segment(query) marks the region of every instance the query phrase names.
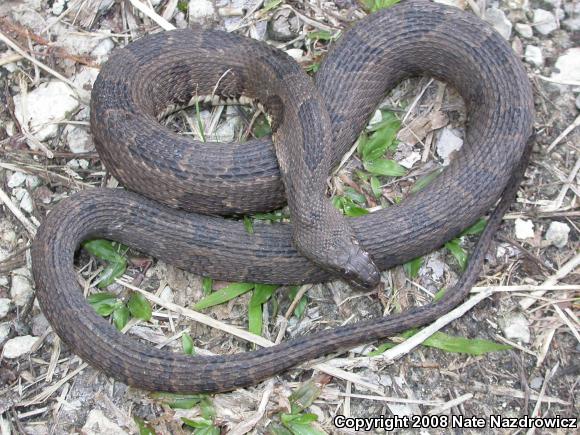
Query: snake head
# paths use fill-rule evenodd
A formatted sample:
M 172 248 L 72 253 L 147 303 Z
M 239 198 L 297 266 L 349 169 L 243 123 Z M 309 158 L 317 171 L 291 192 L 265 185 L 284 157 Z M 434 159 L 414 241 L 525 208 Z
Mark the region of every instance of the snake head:
M 367 251 L 363 250 L 358 244 L 352 243 L 344 252 L 346 261 L 339 266 L 342 278 L 358 289 L 367 290 L 374 289 L 380 282 L 380 273 Z

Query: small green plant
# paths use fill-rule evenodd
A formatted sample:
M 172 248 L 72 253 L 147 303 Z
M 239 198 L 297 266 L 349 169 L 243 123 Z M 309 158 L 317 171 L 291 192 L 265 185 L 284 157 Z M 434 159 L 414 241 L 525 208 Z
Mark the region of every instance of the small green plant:
M 88 296 L 87 300 L 99 315 L 106 317 L 112 316 L 113 323 L 118 330 L 122 330 L 131 317 L 147 321 L 151 319 L 152 313 L 152 309 L 148 300 L 140 292 L 131 292 L 129 297 L 126 303 L 111 292 L 99 292 Z
M 401 127 L 401 123 L 393 113 L 384 110 L 381 114 L 381 121 L 370 126 L 359 138 L 357 144 L 357 153 L 361 160 L 365 170 L 356 172 L 358 178 L 369 184 L 372 195 L 375 199 L 380 199 L 382 195 L 382 189 L 379 177 L 389 176 L 398 177 L 406 174 L 406 169 L 394 160 L 384 158 L 385 154 L 396 150 L 397 146 L 396 136 Z M 348 186 L 344 191 L 344 195 L 332 197 L 332 201 L 335 207 L 342 211 L 346 216 L 353 217 L 362 216 L 369 213 L 366 208 L 367 198 L 364 194 Z
M 128 248 L 121 244 L 102 239 L 95 239 L 83 243 L 82 247 L 93 256 L 107 263 L 106 267 L 102 271 L 99 276 L 97 286 L 99 288 L 104 288 L 112 284 L 115 280 L 123 275 L 127 267 L 127 261 L 125 254 Z
M 326 433 L 315 427 L 313 423 L 317 421 L 317 415 L 310 413 L 304 412 L 314 401 L 321 394 L 321 389 L 310 381 L 303 384 L 289 396 L 289 401 L 291 406 L 290 413 L 282 413 L 276 414 L 273 418 L 273 422 L 268 428 L 268 433 L 279 435 L 322 435 Z
M 465 270 L 467 266 L 469 255 L 461 245 L 464 237 L 470 235 L 477 235 L 483 232 L 487 223 L 485 219 L 481 218 L 473 225 L 466 229 L 455 238 L 446 243 L 444 246 L 455 258 L 462 270 Z
M 214 407 L 209 397 L 203 394 L 194 394 L 190 395 L 166 393 L 153 393 L 151 397 L 162 402 L 173 409 L 191 409 L 198 405 L 200 412 L 200 416 L 192 419 L 183 417 L 181 419 L 182 423 L 186 426 L 194 429 L 193 433 L 197 435 L 220 435 L 220 427 L 215 424 L 215 417 L 216 415 Z

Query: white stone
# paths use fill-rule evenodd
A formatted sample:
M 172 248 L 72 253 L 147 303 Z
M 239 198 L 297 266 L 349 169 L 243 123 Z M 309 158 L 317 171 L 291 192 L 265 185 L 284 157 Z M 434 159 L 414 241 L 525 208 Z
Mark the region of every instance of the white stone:
M 10 311 L 12 308 L 12 303 L 11 299 L 5 298 L 0 298 L 0 319 L 2 319 L 7 316 L 7 315 Z
M 165 286 L 165 288 L 164 288 L 159 296 L 160 298 L 161 299 L 166 302 L 173 302 L 174 298 L 173 290 L 169 286 Z
M 465 9 L 467 0 L 434 0 L 435 3 L 438 3 L 450 6 L 453 6 L 461 9 Z
M 9 359 L 15 359 L 20 357 L 30 352 L 31 352 L 33 346 L 39 338 L 30 335 L 26 335 L 13 338 L 7 341 L 4 346 L 2 354 L 3 357 Z
M 28 272 L 25 268 L 21 268 L 16 270 L 12 273 L 12 281 L 10 293 L 12 299 L 15 305 L 22 307 L 29 301 L 33 294 L 33 289 L 30 281 L 28 277 Z
M 97 3 L 99 12 L 105 11 L 107 10 L 114 4 L 115 0 L 103 0 Z
M 26 212 L 31 213 L 33 209 L 32 199 L 27 189 L 23 188 L 15 188 L 13 191 L 14 196 L 19 203 L 20 208 Z
M 580 30 L 580 16 L 578 17 L 572 18 L 565 20 L 561 23 L 563 28 L 570 31 L 575 32 Z
M 15 115 L 20 123 L 26 125 L 38 140 L 42 141 L 55 136 L 58 130 L 58 126 L 55 122 L 65 120 L 66 116 L 76 109 L 79 105 L 74 93 L 69 86 L 59 81 L 53 81 L 42 84 L 27 94 L 24 99 L 20 93 L 14 97 Z
M 5 322 L 5 323 L 0 324 L 0 344 L 8 337 L 10 330 L 10 324 L 9 322 Z
M 421 159 L 421 155 L 418 151 L 413 151 L 410 153 L 404 158 L 398 161 L 399 164 L 404 167 L 408 169 L 411 169 L 415 163 Z
M 32 213 L 33 209 L 33 204 L 31 196 L 27 189 L 23 189 L 23 193 L 19 204 L 20 208 L 28 213 Z
M 304 56 L 304 53 L 302 49 L 297 48 L 294 48 L 286 50 L 286 53 L 291 57 L 297 61 L 301 61 Z
M 89 152 L 94 151 L 94 145 L 91 136 L 85 128 L 71 125 L 67 125 L 64 130 L 64 134 L 66 138 L 69 149 L 74 153 L 85 153 Z
M 530 388 L 534 389 L 535 390 L 539 390 L 543 384 L 544 382 L 544 378 L 538 376 L 531 379 L 530 384 Z
M 515 227 L 515 234 L 516 238 L 522 240 L 529 239 L 534 237 L 534 225 L 532 221 L 523 219 L 517 218 L 514 223 Z
M 216 128 L 214 135 L 209 139 L 227 143 L 234 141 L 236 131 L 241 123 L 240 117 L 236 116 L 229 117 Z
M 568 224 L 556 221 L 552 221 L 545 235 L 545 239 L 555 246 L 559 248 L 563 248 L 567 245 L 568 241 L 568 237 L 570 232 L 570 228 Z
M 106 417 L 102 411 L 97 409 L 95 409 L 90 412 L 84 425 L 80 432 L 86 435 L 125 435 L 128 433 L 115 423 Z
M 196 22 L 205 21 L 214 17 L 215 11 L 214 6 L 212 2 L 208 0 L 190 0 L 188 6 L 188 11 L 190 20 Z
M 55 0 L 52 6 L 52 13 L 57 16 L 61 14 L 64 10 L 67 2 L 67 0 Z
M 98 46 L 101 41 L 100 38 L 96 37 L 91 33 L 81 33 L 71 30 L 67 27 L 61 29 L 56 41 L 54 45 L 61 47 L 68 51 L 70 53 L 76 55 L 90 55 L 93 50 Z
M 445 264 L 440 258 L 441 257 L 437 254 L 430 255 L 427 261 L 426 267 L 431 270 L 431 278 L 435 281 L 439 281 L 443 276 L 445 272 Z
M 533 30 L 531 26 L 527 24 L 521 23 L 516 23 L 515 25 L 515 29 L 517 33 L 521 36 L 525 38 L 531 38 L 533 35 Z
M 536 31 L 543 35 L 548 35 L 559 27 L 556 21 L 556 17 L 550 12 L 546 10 L 542 9 L 535 9 L 533 16 L 533 25 Z
M 506 317 L 502 319 L 501 325 L 503 333 L 505 337 L 511 340 L 516 340 L 523 343 L 529 343 L 531 335 L 530 334 L 529 323 L 527 319 L 523 314 L 517 313 L 509 313 Z
M 99 60 L 103 59 L 112 51 L 115 46 L 113 41 L 111 38 L 107 38 L 105 39 L 104 39 L 94 48 L 92 52 L 91 51 L 92 56 L 99 58 Z
M 86 89 L 91 89 L 98 75 L 99 70 L 95 68 L 86 67 L 81 69 L 78 73 L 73 76 L 72 80 L 79 88 Z
M 446 127 L 442 130 L 436 145 L 437 153 L 444 161 L 443 164 L 445 166 L 449 164 L 451 155 L 453 152 L 458 150 L 462 147 L 463 139 L 456 134 L 452 129 Z
M 37 187 L 41 184 L 42 180 L 41 181 L 40 177 L 33 175 L 27 175 L 26 180 L 26 186 L 29 188 L 33 188 Z
M 13 188 L 21 186 L 26 180 L 27 177 L 26 174 L 19 172 L 15 172 L 8 178 L 7 185 L 8 187 Z
M 564 5 L 564 9 L 566 13 L 570 16 L 573 16 L 580 15 L 580 2 L 566 2 Z
M 552 74 L 551 78 L 559 82 L 580 82 L 580 47 L 575 47 L 569 49 L 556 60 L 555 67 L 558 71 Z
M 525 51 L 524 57 L 526 62 L 534 66 L 539 67 L 543 66 L 544 62 L 543 56 L 541 48 L 533 45 L 527 45 Z
M 485 15 L 485 19 L 498 33 L 508 41 L 511 35 L 512 24 L 507 18 L 505 14 L 502 10 L 495 8 L 491 8 L 486 11 Z

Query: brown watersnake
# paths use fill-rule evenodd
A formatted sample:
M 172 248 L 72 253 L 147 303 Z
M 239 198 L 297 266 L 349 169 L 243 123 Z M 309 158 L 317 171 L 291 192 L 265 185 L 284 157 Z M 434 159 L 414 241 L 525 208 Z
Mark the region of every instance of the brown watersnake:
M 532 92 L 526 73 L 506 41 L 477 17 L 453 8 L 421 1 L 405 2 L 365 18 L 346 32 L 324 59 L 311 90 L 290 59 L 264 44 L 226 33 L 205 30 L 168 32 L 145 37 L 116 52 L 102 69 L 93 90 L 91 118 L 93 135 L 100 155 L 110 172 L 128 188 L 149 197 L 122 190 L 92 189 L 75 194 L 54 207 L 41 226 L 32 247 L 33 272 L 40 305 L 57 334 L 76 354 L 116 379 L 144 389 L 180 392 L 219 392 L 250 385 L 303 362 L 431 322 L 461 302 L 477 278 L 487 248 L 517 189 L 527 163 L 533 119 Z M 466 104 L 468 115 L 465 143 L 445 171 L 422 190 L 408 197 L 402 204 L 347 221 L 356 239 L 382 271 L 434 250 L 477 220 L 500 198 L 459 282 L 439 301 L 398 314 L 323 331 L 252 352 L 225 356 L 199 357 L 161 351 L 119 333 L 88 305 L 76 280 L 73 257 L 81 241 L 97 237 L 116 240 L 186 270 L 223 280 L 287 284 L 318 283 L 335 276 L 298 252 L 293 243 L 294 214 L 290 223 L 264 224 L 255 221 L 253 233 L 249 235 L 242 222 L 215 216 L 271 210 L 284 205 L 287 191 L 302 205 L 300 174 L 290 174 L 294 181 L 282 180 L 276 154 L 282 147 L 282 171 L 290 158 L 303 159 L 297 168 L 320 163 L 332 168 L 348 150 L 388 91 L 404 78 L 424 74 L 443 80 L 459 91 Z M 156 118 L 168 105 L 185 103 L 194 96 L 207 92 L 226 98 L 260 91 L 259 99 L 272 117 L 275 147 L 269 138 L 241 144 L 194 143 L 161 127 Z M 331 144 L 329 157 L 319 155 L 324 148 L 308 141 L 328 140 Z M 281 86 L 286 80 L 302 91 L 293 96 Z M 255 74 L 272 78 L 254 85 Z M 300 124 L 285 127 L 286 115 Z M 321 100 L 327 110 L 316 105 Z

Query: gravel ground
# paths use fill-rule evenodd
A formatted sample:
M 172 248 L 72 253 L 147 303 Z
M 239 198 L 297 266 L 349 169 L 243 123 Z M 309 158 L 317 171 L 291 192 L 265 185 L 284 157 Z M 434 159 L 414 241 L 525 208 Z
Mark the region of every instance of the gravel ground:
M 510 349 L 474 356 L 422 345 L 411 350 L 399 345 L 380 357 L 367 355 L 382 343 L 362 346 L 319 365 L 307 364 L 254 387 L 202 399 L 193 397 L 183 410 L 171 405 L 175 398 L 160 397 L 120 384 L 84 364 L 53 334 L 36 301 L 30 273 L 29 245 L 37 226 L 56 203 L 75 192 L 95 186 L 118 186 L 97 157 L 89 130 L 87 98 L 100 66 L 113 49 L 161 28 L 204 25 L 267 40 L 287 52 L 310 71 L 314 71 L 338 32 L 386 1 L 145 0 L 3 0 L 0 9 L 0 279 L 0 433 L 39 434 L 185 433 L 343 433 L 332 424 L 336 414 L 356 417 L 421 415 L 435 422 L 446 416 L 578 417 L 580 330 L 578 298 L 580 288 L 579 265 L 580 71 L 580 1 L 531 1 L 441 0 L 481 16 L 493 25 L 509 42 L 525 64 L 535 91 L 537 144 L 520 193 L 495 240 L 477 287 L 492 287 L 496 292 L 442 330 L 448 335 L 512 345 Z M 378 196 L 370 196 L 371 186 L 357 175 L 363 166 L 355 154 L 330 181 L 331 193 L 367 209 L 399 202 L 423 176 L 445 165 L 462 142 L 466 115 L 461 98 L 444 84 L 425 77 L 402 82 L 387 98 L 372 122 L 392 113 L 402 122 L 397 149 L 388 156 L 406 169 L 404 177 L 381 177 Z M 309 288 L 304 299 L 282 286 L 263 308 L 263 337 L 273 341 L 386 314 L 429 301 L 438 290 L 453 284 L 462 271 L 449 246 L 424 257 L 414 272 L 400 266 L 384 273 L 382 288 L 366 294 L 356 293 L 340 281 Z M 170 303 L 190 308 L 203 297 L 208 281 L 131 250 L 125 279 L 159 297 L 150 322 L 132 319 L 124 329 L 138 339 L 179 352 L 187 351 L 189 336 L 198 354 L 250 351 L 254 345 L 234 337 L 234 328 L 247 329 L 250 293 L 204 311 L 222 324 L 223 331 L 177 314 Z M 170 115 L 164 121 L 168 127 L 197 138 L 202 133 L 211 140 L 234 141 L 264 129 L 263 118 L 241 107 L 190 109 Z M 104 265 L 83 251 L 77 258 L 79 280 L 89 292 L 96 292 L 95 280 Z M 465 433 L 533 433 L 527 429 L 465 429 Z M 455 245 L 469 253 L 477 237 L 466 236 Z M 301 422 L 289 423 L 287 416 L 301 402 Z M 107 290 L 126 297 L 124 288 L 115 282 Z M 420 433 L 444 433 L 444 429 L 430 428 Z M 214 281 L 214 290 L 228 284 Z M 290 304 L 300 301 L 298 314 Z M 197 429 L 184 423 L 196 419 Z

